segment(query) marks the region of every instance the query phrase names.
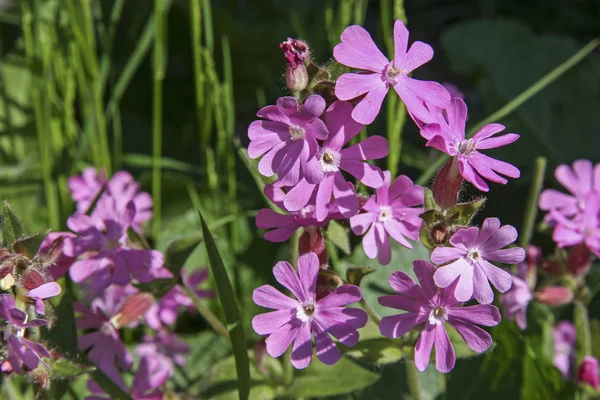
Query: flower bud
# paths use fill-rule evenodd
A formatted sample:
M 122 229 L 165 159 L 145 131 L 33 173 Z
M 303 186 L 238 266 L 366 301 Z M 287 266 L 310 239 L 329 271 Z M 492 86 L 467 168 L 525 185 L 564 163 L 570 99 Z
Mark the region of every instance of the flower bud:
M 297 93 L 307 88 L 310 80 L 306 64 L 306 62 L 310 62 L 310 52 L 307 44 L 303 41 L 291 38 L 287 38 L 289 39 L 280 44 L 280 48 L 284 53 L 287 64 L 286 75 L 285 73 L 287 87 L 293 92 Z
M 141 292 L 129 296 L 124 302 L 119 312 L 112 317 L 110 322 L 116 329 L 120 329 L 134 323 L 144 315 L 152 305 L 154 302 L 153 296 L 148 293 Z
M 13 368 L 12 365 L 9 360 L 5 360 L 1 362 L 0 363 L 0 372 L 4 374 L 10 374 L 13 372 Z
M 328 269 L 328 257 L 325 243 L 323 235 L 320 229 L 315 227 L 310 227 L 305 229 L 305 232 L 301 236 L 299 240 L 299 254 L 301 255 L 310 252 L 314 252 L 318 256 L 320 264 L 320 268 L 324 269 Z
M 573 293 L 571 289 L 559 286 L 550 286 L 538 290 L 535 294 L 535 299 L 539 302 L 554 306 L 564 305 L 570 303 L 573 299 Z
M 435 226 L 431 228 L 430 235 L 431 238 L 433 242 L 436 246 L 440 246 L 445 244 L 447 241 L 449 236 L 447 228 L 444 223 L 436 225 Z
M 599 367 L 598 360 L 591 356 L 584 356 L 578 372 L 578 382 L 590 385 L 595 389 L 598 389 L 599 383 Z
M 569 274 L 576 276 L 583 276 L 587 274 L 590 268 L 591 264 L 591 253 L 585 244 L 581 244 L 572 248 L 569 253 L 567 262 L 567 266 Z
M 535 265 L 539 263 L 541 259 L 542 253 L 541 248 L 537 246 L 532 245 L 528 245 L 526 249 L 526 255 L 525 262 L 530 265 Z
M 344 284 L 343 280 L 333 271 L 321 269 L 318 276 L 317 280 L 316 289 L 316 295 L 317 301 L 325 297 L 333 291 L 339 287 Z
M 267 369 L 266 369 L 264 364 L 264 360 L 267 355 L 266 346 L 266 337 L 262 337 L 254 346 L 254 359 L 258 368 L 263 374 L 267 375 L 268 373 Z
M 455 206 L 458 199 L 458 195 L 462 185 L 463 178 L 458 169 L 457 162 L 453 159 L 446 163 L 439 172 L 434 181 L 432 189 L 434 198 L 436 202 L 442 209 L 446 209 Z
M 295 67 L 288 66 L 285 76 L 286 82 L 287 87 L 293 92 L 300 92 L 308 87 L 309 81 L 309 77 L 307 69 L 304 64 L 300 64 Z

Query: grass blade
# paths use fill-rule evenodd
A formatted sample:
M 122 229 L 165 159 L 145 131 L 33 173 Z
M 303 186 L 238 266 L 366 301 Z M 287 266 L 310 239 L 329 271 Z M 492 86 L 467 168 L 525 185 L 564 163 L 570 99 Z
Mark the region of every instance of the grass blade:
M 211 272 L 216 284 L 218 296 L 224 311 L 227 326 L 230 327 L 229 334 L 235 359 L 238 382 L 239 398 L 242 400 L 248 399 L 250 387 L 249 358 L 247 354 L 245 334 L 240 319 L 240 313 L 235 298 L 235 294 L 228 276 L 222 259 L 207 225 L 200 211 L 198 211 L 200 219 L 205 244 L 208 255 Z
M 595 49 L 600 43 L 600 38 L 596 38 L 589 43 L 568 59 L 555 68 L 505 105 L 472 127 L 467 133 L 467 138 L 472 137 L 479 129 L 485 125 L 499 120 L 509 115 L 520 106 L 536 94 L 556 80 L 581 61 Z M 426 185 L 436 172 L 450 157 L 445 154 L 441 154 L 423 173 L 417 180 L 415 184 L 422 185 Z
M 544 178 L 547 161 L 545 157 L 537 157 L 535 163 L 532 180 L 526 206 L 522 227 L 520 234 L 520 238 L 519 245 L 524 248 L 530 243 L 538 210 L 538 201 L 541 191 L 543 188 Z

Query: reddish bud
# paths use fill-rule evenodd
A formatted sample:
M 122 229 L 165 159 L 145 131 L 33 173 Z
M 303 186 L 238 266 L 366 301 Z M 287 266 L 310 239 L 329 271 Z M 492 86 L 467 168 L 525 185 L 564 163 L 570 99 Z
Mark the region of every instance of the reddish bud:
M 443 224 L 438 224 L 433 227 L 430 232 L 430 236 L 433 242 L 436 246 L 440 246 L 445 244 L 447 241 L 449 237 L 447 227 Z
M 453 159 L 446 163 L 439 172 L 434 181 L 432 189 L 434 199 L 439 206 L 443 209 L 447 209 L 456 205 L 458 199 L 458 195 L 462 185 L 463 178 L 458 169 L 457 162 Z
M 309 81 L 309 75 L 306 67 L 304 64 L 300 64 L 295 67 L 289 66 L 286 70 L 285 78 L 287 87 L 293 92 L 300 92 L 308 87 Z
M 308 45 L 304 41 L 292 38 L 288 38 L 286 41 L 282 42 L 279 46 L 284 53 L 288 66 L 296 67 L 300 64 L 304 64 L 305 60 L 310 60 L 310 51 Z
M 29 291 L 34 289 L 40 286 L 46 282 L 46 280 L 42 274 L 34 268 L 30 267 L 21 274 L 19 280 L 19 285 L 25 289 Z
M 550 275 L 557 275 L 561 273 L 561 269 L 560 265 L 556 260 L 548 259 L 547 260 L 543 260 L 540 264 L 541 269 L 548 273 Z
M 541 248 L 537 246 L 532 245 L 528 245 L 526 249 L 526 255 L 525 262 L 530 265 L 536 265 L 540 262 L 542 254 Z
M 137 293 L 130 296 L 126 299 L 118 313 L 111 318 L 111 323 L 116 329 L 120 329 L 129 325 L 135 322 L 143 316 L 154 303 L 153 297 L 148 293 L 140 292 L 142 293 Z
M 578 382 L 590 385 L 595 389 L 598 389 L 600 383 L 599 378 L 599 367 L 598 360 L 591 356 L 584 356 L 578 372 Z
M 328 270 L 321 269 L 318 276 L 317 280 L 316 289 L 316 295 L 317 301 L 326 296 L 339 287 L 345 283 L 336 273 Z
M 301 255 L 310 252 L 314 252 L 318 256 L 320 264 L 320 268 L 324 269 L 328 269 L 328 257 L 326 249 L 325 241 L 322 233 L 320 229 L 315 227 L 305 228 L 305 232 L 301 236 L 299 240 L 299 254 Z
M 567 262 L 568 271 L 571 275 L 576 276 L 583 276 L 587 274 L 590 268 L 591 264 L 591 253 L 585 244 L 581 244 L 574 247 L 570 250 Z
M 50 380 L 47 368 L 37 368 L 31 372 L 30 375 L 34 383 L 43 389 L 48 389 L 50 385 Z
M 559 286 L 549 286 L 541 289 L 535 293 L 535 299 L 539 302 L 554 306 L 564 305 L 570 303 L 573 299 L 573 293 L 571 289 Z
M 4 374 L 10 374 L 13 372 L 13 368 L 12 365 L 9 360 L 5 360 L 1 362 L 0 363 L 0 372 Z
M 369 195 L 361 194 L 357 194 L 358 202 L 359 209 L 363 209 L 362 208 L 370 198 L 370 196 Z

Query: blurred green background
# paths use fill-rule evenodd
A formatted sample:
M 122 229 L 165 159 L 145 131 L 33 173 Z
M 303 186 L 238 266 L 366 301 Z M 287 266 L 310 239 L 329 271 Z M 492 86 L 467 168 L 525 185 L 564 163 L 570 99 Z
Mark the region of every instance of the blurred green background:
M 75 208 L 66 189 L 66 180 L 87 166 L 102 167 L 113 172 L 123 168 L 133 173 L 155 198 L 158 222 L 146 229 L 151 242 L 161 251 L 175 238 L 199 233 L 196 209 L 202 209 L 214 231 L 231 271 L 246 325 L 259 309 L 251 304 L 250 293 L 258 285 L 270 280 L 271 266 L 288 255 L 287 246 L 268 243 L 254 227 L 254 214 L 267 205 L 238 148 L 247 145 L 246 130 L 258 109 L 287 94 L 284 77 L 285 61 L 278 45 L 289 36 L 306 40 L 317 63 L 327 62 L 343 28 L 355 22 L 366 27 L 382 49 L 389 49 L 394 18 L 407 19 L 412 41 L 421 40 L 433 45 L 435 58 L 415 73 L 416 78 L 454 83 L 465 95 L 472 126 L 502 107 L 600 35 L 600 3 L 596 0 L 361 0 L 344 1 L 322 0 L 160 0 L 0 0 L 0 196 L 10 202 L 32 232 L 49 227 L 60 231 Z M 504 186 L 492 184 L 487 206 L 478 218 L 497 216 L 505 223 L 520 227 L 536 155 L 548 157 L 547 186 L 555 186 L 551 173 L 556 165 L 584 158 L 600 162 L 600 54 L 597 49 L 563 75 L 499 121 L 522 137 L 517 143 L 489 153 L 520 167 L 523 177 Z M 447 383 L 449 399 L 484 395 L 505 398 L 521 391 L 521 363 L 514 364 L 523 349 L 498 347 L 495 357 L 461 361 Z M 397 103 L 391 103 L 367 132 L 387 135 L 400 163 L 386 166 L 417 180 L 439 154 L 427 148 L 411 120 L 403 126 L 398 122 Z M 401 391 L 403 369 L 396 364 L 375 371 L 385 378 L 362 394 L 381 398 Z M 360 248 L 346 258 L 343 245 L 331 248 L 333 266 L 341 272 L 348 266 L 368 262 Z M 392 266 L 407 268 L 413 258 L 426 257 L 418 250 L 408 252 L 396 249 Z M 472 388 L 466 397 L 463 386 L 484 363 L 490 367 Z M 180 332 L 197 332 L 202 322 L 196 318 L 177 325 Z M 189 262 L 195 265 L 206 261 L 200 249 Z M 212 361 L 203 357 L 199 362 L 198 375 Z M 481 194 L 467 188 L 465 200 Z M 510 327 L 497 335 L 517 335 Z M 538 243 L 548 242 L 548 236 L 536 235 Z M 434 373 L 431 389 L 440 385 Z M 539 391 L 545 380 L 541 384 L 524 390 Z M 385 269 L 380 276 L 384 280 L 391 270 Z M 434 388 L 427 398 L 437 396 Z

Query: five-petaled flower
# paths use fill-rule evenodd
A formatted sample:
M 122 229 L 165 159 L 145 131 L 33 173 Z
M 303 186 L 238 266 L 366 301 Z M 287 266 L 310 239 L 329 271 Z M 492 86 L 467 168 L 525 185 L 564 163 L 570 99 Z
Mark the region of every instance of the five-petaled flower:
M 391 260 L 391 249 L 388 235 L 405 247 L 412 249 L 412 245 L 406 238 L 414 240 L 418 238 L 422 220 L 418 217 L 423 211 L 424 192 L 422 187 L 416 185 L 406 176 L 400 176 L 391 183 L 391 175 L 389 171 L 384 171 L 384 184 L 378 188 L 376 196 L 372 196 L 361 208 L 365 211 L 349 219 L 353 232 L 358 235 L 366 234 L 362 239 L 363 248 L 368 257 L 372 259 L 377 257 L 380 264 L 387 265 Z
M 427 261 L 417 259 L 413 264 L 413 269 L 419 281 L 420 286 L 407 274 L 401 271 L 394 272 L 389 279 L 390 286 L 400 295 L 388 295 L 379 297 L 379 303 L 384 306 L 406 311 L 405 313 L 382 318 L 380 326 L 381 334 L 396 339 L 415 327 L 421 327 L 422 331 L 415 347 L 414 361 L 419 371 L 424 371 L 429 363 L 431 351 L 434 345 L 436 352 L 436 368 L 441 372 L 449 372 L 455 366 L 455 353 L 446 330 L 446 324 L 451 325 L 465 341 L 468 347 L 477 352 L 484 352 L 492 345 L 492 339 L 489 333 L 475 325 L 494 326 L 500 322 L 500 314 L 496 306 L 483 304 L 463 307 L 459 306 L 459 302 L 454 295 L 455 282 L 447 288 L 440 290 L 435 284 L 433 278 L 435 267 Z
M 436 285 L 442 288 L 449 287 L 458 278 L 455 294 L 458 301 L 468 301 L 473 297 L 480 303 L 488 304 L 492 302 L 494 295 L 488 280 L 502 293 L 506 292 L 511 287 L 512 279 L 509 273 L 493 265 L 488 261 L 495 261 L 510 264 L 517 264 L 525 259 L 525 252 L 522 248 L 518 247 L 504 249 L 504 247 L 515 241 L 517 237 L 517 232 L 515 228 L 509 225 L 502 226 L 498 218 L 487 218 L 483 223 L 481 229 L 477 227 L 472 227 L 460 230 L 450 238 L 451 247 L 436 247 L 432 253 L 431 258 L 432 262 L 439 265 L 449 263 L 437 269 L 434 277 Z
M 253 300 L 257 305 L 276 310 L 255 316 L 252 321 L 253 329 L 260 335 L 268 335 L 266 344 L 267 352 L 273 357 L 280 357 L 294 341 L 291 359 L 293 366 L 299 369 L 305 368 L 311 363 L 313 351 L 311 336 L 314 336 L 317 356 L 323 363 L 330 365 L 336 363 L 341 357 L 339 350 L 331 339 L 330 334 L 346 346 L 353 346 L 357 343 L 359 335 L 357 329 L 362 328 L 367 323 L 367 316 L 363 309 L 344 307 L 361 299 L 360 289 L 353 285 L 343 285 L 317 301 L 316 294 L 316 286 L 319 269 L 319 260 L 315 253 L 307 253 L 300 256 L 298 260 L 299 276 L 288 262 L 278 262 L 273 269 L 274 277 L 295 296 L 296 300 L 286 296 L 270 285 L 264 285 L 256 289 L 253 294 Z
M 550 211 L 551 220 L 555 222 L 555 226 L 552 237 L 559 247 L 569 247 L 578 245 L 582 243 L 593 253 L 600 258 L 600 194 L 593 191 L 587 194 L 584 199 L 585 203 L 585 208 L 582 213 L 577 215 L 571 219 L 565 217 L 562 213 L 557 210 Z
M 373 73 L 347 73 L 338 78 L 335 88 L 335 94 L 341 100 L 350 100 L 366 94 L 359 102 L 352 112 L 352 117 L 359 123 L 367 125 L 373 122 L 380 110 L 384 98 L 388 91 L 390 86 L 394 88 L 406 106 L 410 114 L 418 119 L 427 119 L 430 113 L 423 103 L 437 107 L 447 107 L 451 99 L 450 94 L 440 83 L 429 81 L 421 81 L 408 77 L 409 73 L 432 59 L 434 50 L 429 45 L 419 41 L 414 42 L 407 52 L 409 32 L 402 21 L 396 20 L 394 27 L 394 59 L 390 62 L 377 47 L 370 35 L 364 28 L 354 25 L 347 28 L 341 33 L 341 43 L 335 46 L 333 51 L 334 57 L 339 63 L 350 67 L 368 71 Z
M 497 123 L 485 125 L 471 138 L 466 139 L 465 128 L 467 117 L 467 108 L 463 99 L 453 98 L 449 107 L 445 109 L 446 115 L 440 113 L 436 123 L 427 124 L 421 130 L 421 135 L 428 140 L 427 145 L 435 148 L 455 158 L 458 169 L 463 178 L 471 183 L 480 190 L 488 192 L 489 188 L 483 177 L 495 183 L 507 184 L 507 180 L 499 174 L 513 178 L 517 178 L 521 175 L 519 170 L 511 164 L 484 155 L 481 151 L 506 145 L 516 141 L 520 135 L 511 132 L 498 137 L 490 137 L 506 128 L 502 125 Z

